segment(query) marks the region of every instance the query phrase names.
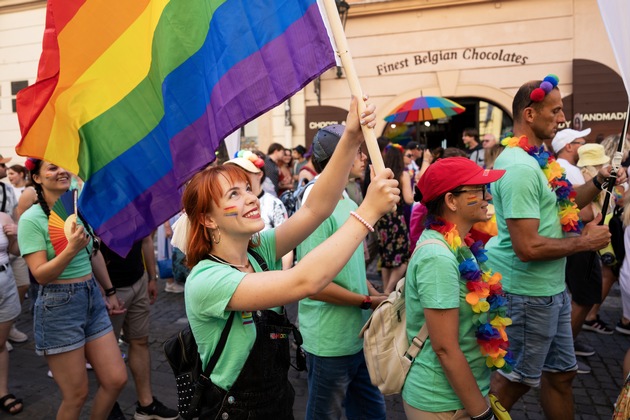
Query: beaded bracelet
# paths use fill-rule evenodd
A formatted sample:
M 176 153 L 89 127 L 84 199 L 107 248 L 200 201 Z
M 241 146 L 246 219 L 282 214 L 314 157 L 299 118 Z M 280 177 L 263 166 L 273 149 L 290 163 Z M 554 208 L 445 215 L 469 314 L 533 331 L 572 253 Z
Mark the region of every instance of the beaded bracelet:
M 113 295 L 116 294 L 116 288 L 114 287 L 112 287 L 108 289 L 105 289 L 105 296 L 108 297 Z
M 357 213 L 353 211 L 351 211 L 350 214 L 354 217 L 366 227 L 370 232 L 374 232 L 374 229 L 372 225 L 371 225 Z

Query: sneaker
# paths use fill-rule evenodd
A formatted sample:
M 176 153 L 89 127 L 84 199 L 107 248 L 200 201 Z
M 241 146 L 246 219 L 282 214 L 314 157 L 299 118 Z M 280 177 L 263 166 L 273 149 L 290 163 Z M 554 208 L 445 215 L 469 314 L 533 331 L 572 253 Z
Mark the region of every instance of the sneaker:
M 587 321 L 585 320 L 583 324 L 583 330 L 595 332 L 601 334 L 609 335 L 613 334 L 613 330 L 607 327 L 607 325 L 600 319 L 599 314 L 595 320 Z
M 115 403 L 107 419 L 108 420 L 126 420 L 126 418 L 117 401 Z
M 578 366 L 577 373 L 580 374 L 590 374 L 592 370 L 590 366 L 584 362 L 577 360 L 577 368 Z
M 138 402 L 136 410 L 134 417 L 135 420 L 174 420 L 179 418 L 179 414 L 177 410 L 171 409 L 165 406 L 154 397 L 151 406 L 141 407 Z
M 630 323 L 623 323 L 623 320 L 619 320 L 617 324 L 616 325 L 615 330 L 619 332 L 620 333 L 627 335 L 630 335 Z
M 575 341 L 574 344 L 575 355 L 580 356 L 587 357 L 595 355 L 596 352 L 594 348 L 587 344 L 580 341 Z
M 13 349 L 13 347 L 9 341 L 6 341 L 5 344 L 7 351 L 7 352 L 11 352 Z
M 184 286 L 183 286 L 176 282 L 168 283 L 167 281 L 165 288 L 165 292 L 172 293 L 183 293 L 184 291 Z
M 15 343 L 22 343 L 27 341 L 28 340 L 28 336 L 24 333 L 20 331 L 16 328 L 14 323 L 11 328 L 9 332 L 8 339 L 9 340 Z

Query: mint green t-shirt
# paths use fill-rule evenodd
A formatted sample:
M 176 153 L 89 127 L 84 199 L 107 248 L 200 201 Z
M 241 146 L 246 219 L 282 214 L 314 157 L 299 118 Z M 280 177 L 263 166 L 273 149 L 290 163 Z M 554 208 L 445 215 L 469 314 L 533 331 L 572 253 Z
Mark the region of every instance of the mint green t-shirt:
M 197 343 L 204 369 L 215 350 L 230 313 L 226 308 L 240 282 L 247 274 L 224 264 L 205 259 L 193 267 L 186 281 L 185 290 L 185 300 L 186 312 L 192 331 Z M 233 385 L 247 360 L 256 338 L 256 330 L 251 311 L 238 311 L 235 315 L 225 347 L 211 375 L 212 383 L 227 391 Z M 254 249 L 266 262 L 271 270 L 278 267 L 275 251 L 275 229 L 260 233 L 261 244 Z M 249 254 L 249 261 L 257 272 L 263 271 L 255 259 Z M 279 307 L 273 309 L 279 312 Z
M 472 323 L 473 311 L 465 299 L 468 292 L 464 281 L 460 278 L 457 259 L 449 248 L 436 244 L 427 244 L 413 254 L 407 269 L 405 283 L 407 335 L 410 343 L 425 323 L 424 309 L 459 309 L 459 345 L 469 365 L 483 396 L 488 395 L 491 371 L 487 368 L 475 336 L 475 328 Z M 410 368 L 402 390 L 402 397 L 411 406 L 424 411 L 433 412 L 440 412 L 462 409 L 463 405 L 450 385 L 438 358 L 431 345 L 431 337 L 429 337 Z M 417 243 L 430 239 L 444 240 L 443 236 L 436 231 L 425 229 Z
M 35 204 L 26 211 L 20 218 L 18 225 L 18 242 L 21 254 L 23 256 L 40 251 L 46 251 L 47 259 L 52 260 L 56 255 L 49 236 L 48 227 L 48 218 L 39 204 Z M 79 278 L 89 274 L 92 272 L 90 257 L 92 250 L 92 242 L 90 242 L 86 248 L 78 252 L 58 278 L 59 280 Z M 76 223 L 83 225 L 80 219 Z
M 299 301 L 299 315 L 300 329 L 304 342 L 303 347 L 307 352 L 322 357 L 346 356 L 355 354 L 363 349 L 363 341 L 359 336 L 360 331 L 369 317 L 369 311 L 363 310 L 357 306 L 346 306 L 331 304 L 306 298 Z M 306 254 L 318 246 L 338 230 L 347 220 L 350 216 L 350 212 L 357 209 L 357 204 L 345 195 L 343 199 L 339 201 L 332 214 L 303 242 L 297 248 L 298 260 L 302 259 Z M 334 283 L 352 292 L 364 295 L 368 294 L 363 244 L 361 244 L 355 251 L 348 262 L 334 279 Z
M 494 169 L 506 169 L 505 175 L 492 185 L 493 202 L 495 207 L 498 230 L 498 235 L 490 240 L 486 246 L 489 266 L 502 275 L 504 291 L 514 294 L 532 296 L 552 296 L 565 290 L 565 258 L 546 261 L 523 262 L 516 255 L 512 247 L 512 241 L 507 228 L 506 219 L 517 219 L 530 218 L 539 220 L 538 234 L 550 238 L 565 238 L 558 214 L 558 207 L 555 193 L 551 191 L 546 178 L 536 160 L 521 148 L 505 148 L 495 163 Z

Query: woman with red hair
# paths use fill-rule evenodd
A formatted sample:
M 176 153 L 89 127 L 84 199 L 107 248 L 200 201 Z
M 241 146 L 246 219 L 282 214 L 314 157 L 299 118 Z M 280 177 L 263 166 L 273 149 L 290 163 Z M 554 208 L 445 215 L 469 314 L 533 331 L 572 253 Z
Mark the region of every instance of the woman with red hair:
M 358 121 L 357 101 L 353 99 L 347 121 L 347 127 L 329 164 L 300 210 L 277 228 L 261 232 L 264 224 L 260 216 L 258 199 L 252 192 L 247 172 L 237 165 L 225 165 L 208 169 L 194 176 L 184 192 L 183 203 L 188 219 L 187 263 L 192 269 L 185 286 L 186 312 L 199 349 L 204 369 L 215 351 L 223 331 L 227 331 L 227 341 L 210 375 L 212 385 L 202 398 L 201 418 L 260 419 L 293 419 L 294 392 L 287 377 L 290 358 L 288 335 L 291 329 L 282 306 L 320 292 L 343 267 L 379 217 L 393 208 L 398 201 L 397 181 L 391 179 L 391 171 L 386 170 L 375 178 L 362 205 L 336 233 L 288 271 L 264 271 L 265 265 L 272 270 L 279 269 L 280 258 L 293 249 L 330 215 L 341 196 L 358 149 L 363 141 L 360 125 L 375 126 L 374 106 L 369 106 Z

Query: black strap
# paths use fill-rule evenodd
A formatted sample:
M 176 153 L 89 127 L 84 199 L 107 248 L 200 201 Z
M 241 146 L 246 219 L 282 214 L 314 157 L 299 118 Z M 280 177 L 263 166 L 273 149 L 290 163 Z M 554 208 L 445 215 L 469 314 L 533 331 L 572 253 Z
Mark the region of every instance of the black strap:
M 209 377 L 217 363 L 225 347 L 234 318 L 235 311 L 231 311 L 229 318 L 223 330 L 216 348 L 207 365 L 200 379 L 201 382 L 209 381 Z M 248 251 L 258 263 L 263 271 L 270 271 L 266 262 L 257 252 L 250 248 Z
M 5 213 L 6 209 L 7 195 L 6 186 L 4 182 L 0 182 L 0 183 L 2 186 L 3 194 L 3 198 L 2 205 L 0 211 Z
M 254 249 L 250 248 L 249 247 L 248 251 L 254 258 L 257 262 L 263 271 L 270 271 L 266 262 Z
M 220 337 L 220 339 L 214 352 L 209 361 L 207 366 L 204 370 L 202 375 L 203 379 L 209 379 L 210 375 L 217 363 L 225 347 L 233 321 L 235 313 L 234 311 L 231 311 L 229 317 Z

